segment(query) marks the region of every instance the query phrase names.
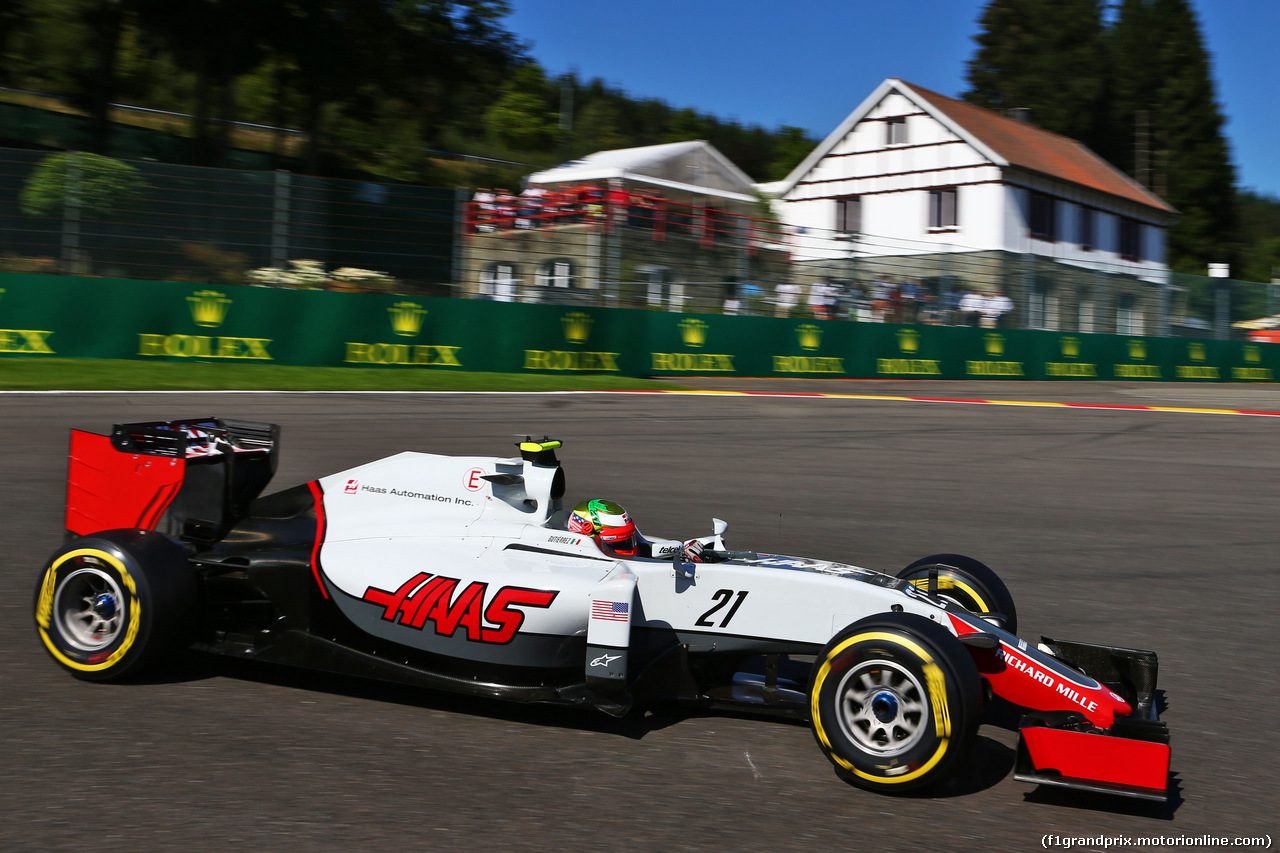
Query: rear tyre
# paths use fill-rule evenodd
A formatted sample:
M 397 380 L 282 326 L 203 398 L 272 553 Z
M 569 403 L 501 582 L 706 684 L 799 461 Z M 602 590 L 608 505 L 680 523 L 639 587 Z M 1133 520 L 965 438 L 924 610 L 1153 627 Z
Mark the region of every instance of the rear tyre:
M 810 685 L 810 715 L 815 738 L 842 778 L 862 788 L 887 793 L 903 793 L 936 784 L 951 776 L 977 730 L 982 707 L 982 693 L 977 669 L 963 645 L 943 627 L 920 615 L 894 612 L 858 620 L 831 640 L 816 658 Z
M 38 636 L 55 661 L 74 676 L 89 681 L 111 681 L 140 674 L 184 645 L 182 632 L 190 625 L 197 594 L 196 581 L 181 547 L 159 533 L 134 530 L 116 530 L 77 539 L 55 553 L 41 573 L 35 592 L 35 614 Z
M 930 569 L 938 567 L 937 589 L 939 597 L 951 600 L 980 616 L 986 613 L 1002 614 L 1004 620 L 1000 627 L 1013 634 L 1017 633 L 1017 615 L 1014 600 L 1006 585 L 995 572 L 983 563 L 973 558 L 957 554 L 936 554 L 916 561 L 898 573 L 898 578 L 907 580 L 922 590 L 928 590 Z

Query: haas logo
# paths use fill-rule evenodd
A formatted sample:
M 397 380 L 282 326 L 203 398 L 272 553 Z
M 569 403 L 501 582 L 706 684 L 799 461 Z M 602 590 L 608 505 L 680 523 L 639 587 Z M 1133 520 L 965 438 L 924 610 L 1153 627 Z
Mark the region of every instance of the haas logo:
M 344 494 L 356 494 L 359 489 L 359 480 L 355 479 L 349 479 L 346 484 L 344 490 Z
M 393 591 L 369 586 L 362 596 L 363 600 L 384 608 L 381 619 L 419 630 L 430 630 L 441 636 L 452 637 L 458 630 L 465 630 L 466 640 L 494 644 L 506 644 L 514 638 L 526 616 L 521 607 L 549 608 L 559 591 L 508 587 L 499 587 L 485 607 L 488 583 L 473 581 L 458 591 L 461 580 L 419 572 Z

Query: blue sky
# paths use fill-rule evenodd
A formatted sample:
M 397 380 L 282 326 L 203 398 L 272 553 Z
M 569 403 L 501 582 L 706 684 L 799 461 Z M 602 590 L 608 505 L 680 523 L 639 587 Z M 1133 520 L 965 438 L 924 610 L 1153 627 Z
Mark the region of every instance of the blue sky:
M 772 128 L 784 124 L 802 127 L 819 139 L 827 135 L 883 79 L 893 76 L 954 97 L 965 89 L 965 67 L 974 52 L 977 21 L 987 0 L 902 0 L 896 4 L 863 0 L 646 0 L 630 3 L 601 0 L 513 0 L 507 26 L 532 46 L 532 54 L 552 76 L 574 69 L 584 80 L 598 77 L 636 97 L 651 97 L 725 118 Z M 1280 198 L 1280 48 L 1274 41 L 1280 30 L 1280 3 L 1275 0 L 1192 0 L 1213 64 L 1217 95 L 1240 185 Z

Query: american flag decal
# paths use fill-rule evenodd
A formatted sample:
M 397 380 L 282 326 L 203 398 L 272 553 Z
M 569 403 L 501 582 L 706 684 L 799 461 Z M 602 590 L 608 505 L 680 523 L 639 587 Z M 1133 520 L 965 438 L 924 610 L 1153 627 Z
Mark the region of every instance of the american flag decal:
M 626 622 L 629 618 L 629 604 L 624 602 L 598 601 L 593 601 L 591 609 L 591 619 Z

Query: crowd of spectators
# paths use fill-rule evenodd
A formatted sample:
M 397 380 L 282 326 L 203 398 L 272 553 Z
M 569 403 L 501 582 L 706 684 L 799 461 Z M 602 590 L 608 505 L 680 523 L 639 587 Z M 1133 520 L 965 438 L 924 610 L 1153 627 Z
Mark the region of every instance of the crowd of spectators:
M 893 279 L 887 274 L 866 282 L 781 282 L 771 290 L 751 281 L 731 284 L 722 304 L 724 313 L 909 324 L 950 325 L 997 328 L 1014 308 L 1012 301 L 998 288 L 984 292 L 969 288 L 934 289 L 917 278 Z M 701 235 L 708 243 L 717 231 L 729 233 L 741 227 L 735 220 L 748 218 L 713 209 L 689 206 L 665 198 L 660 191 L 585 183 L 555 190 L 531 184 L 518 194 L 502 188 L 477 188 L 466 212 L 469 233 L 530 229 L 604 220 L 654 230 L 656 240 L 667 231 Z
M 757 284 L 748 283 L 732 286 L 724 302 L 724 313 L 729 314 L 751 314 L 783 317 L 913 324 L 950 325 L 997 328 L 1014 308 L 1013 302 L 998 288 L 986 292 L 970 289 L 935 291 L 918 279 L 891 280 L 888 276 L 881 276 L 873 281 L 862 283 L 816 281 L 806 285 L 790 282 L 778 283 L 770 295 Z
M 745 217 L 710 208 L 696 207 L 666 199 L 658 190 L 599 186 L 595 184 L 582 184 L 561 189 L 550 190 L 537 185 L 530 185 L 517 194 L 503 188 L 481 188 L 476 190 L 468 207 L 466 219 L 469 233 L 480 233 L 548 227 L 601 220 L 607 211 L 631 227 L 651 228 L 658 232 L 698 233 L 707 238 L 719 231 L 736 231 Z

